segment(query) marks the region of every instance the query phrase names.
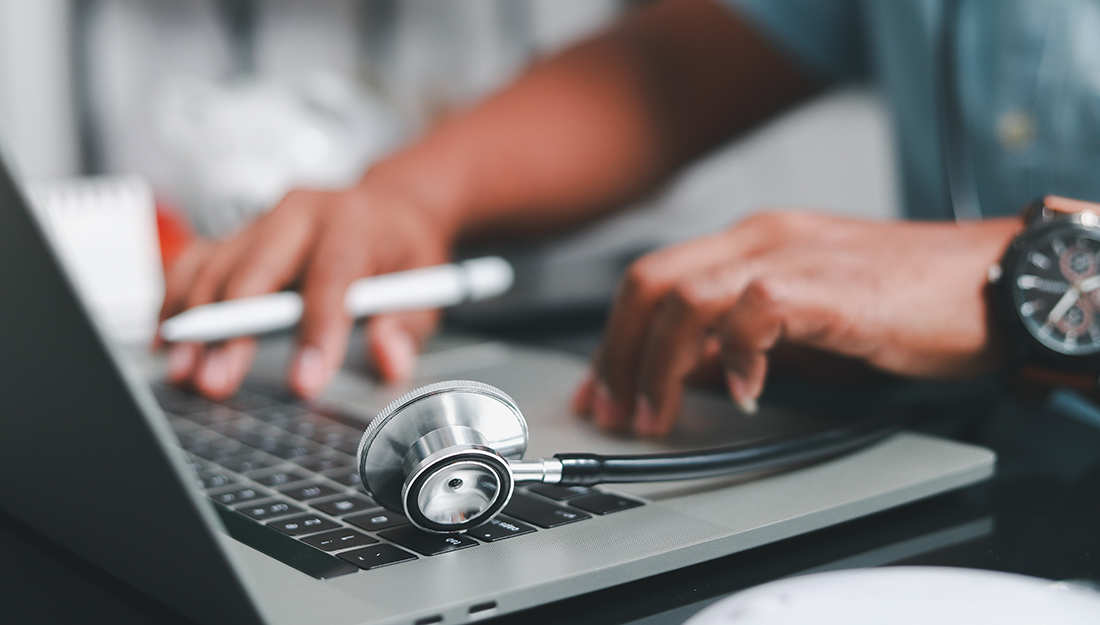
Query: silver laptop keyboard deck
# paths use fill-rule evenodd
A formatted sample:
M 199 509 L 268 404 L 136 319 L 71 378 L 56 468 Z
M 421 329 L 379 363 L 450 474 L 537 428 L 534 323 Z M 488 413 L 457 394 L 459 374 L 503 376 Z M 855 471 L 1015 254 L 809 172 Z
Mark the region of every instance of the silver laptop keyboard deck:
M 563 487 L 540 484 L 517 490 L 502 515 L 464 534 L 431 534 L 417 529 L 402 515 L 382 508 L 367 495 L 357 473 L 355 455 L 363 430 L 360 422 L 348 416 L 280 401 L 264 394 L 243 390 L 229 400 L 217 404 L 170 387 L 157 385 L 153 389 L 174 430 L 194 472 L 195 485 L 213 501 L 229 533 L 238 540 L 304 572 L 320 579 L 402 563 L 546 530 L 643 505 L 640 501 L 586 487 Z

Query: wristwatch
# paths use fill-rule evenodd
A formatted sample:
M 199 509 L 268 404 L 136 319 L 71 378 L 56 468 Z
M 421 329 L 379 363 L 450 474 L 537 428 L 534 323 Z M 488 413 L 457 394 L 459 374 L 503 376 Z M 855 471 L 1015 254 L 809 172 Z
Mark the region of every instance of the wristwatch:
M 1024 228 L 1009 245 L 999 264 L 991 267 L 989 277 L 1011 350 L 1011 368 L 1025 379 L 1053 385 L 1066 385 L 1084 389 L 1097 389 L 1100 372 L 1100 204 L 1046 195 L 1029 204 L 1023 214 Z

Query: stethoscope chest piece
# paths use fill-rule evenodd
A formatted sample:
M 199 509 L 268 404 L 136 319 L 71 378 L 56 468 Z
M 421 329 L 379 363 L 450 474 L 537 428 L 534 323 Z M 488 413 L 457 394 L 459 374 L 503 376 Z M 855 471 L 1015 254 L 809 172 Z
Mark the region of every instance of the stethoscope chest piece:
M 528 440 L 527 425 L 515 402 L 499 389 L 479 382 L 462 380 L 432 384 L 415 390 L 395 400 L 373 420 L 364 435 L 358 451 L 359 473 L 369 494 L 388 509 L 403 510 L 413 524 L 428 531 L 441 532 L 463 531 L 488 520 L 509 502 L 514 485 L 508 461 L 522 459 Z

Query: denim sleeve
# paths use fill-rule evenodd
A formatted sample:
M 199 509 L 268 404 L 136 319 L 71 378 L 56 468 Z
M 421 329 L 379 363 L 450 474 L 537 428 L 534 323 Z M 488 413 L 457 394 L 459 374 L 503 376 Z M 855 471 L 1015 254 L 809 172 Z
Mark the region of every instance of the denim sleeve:
M 866 79 L 870 75 L 862 2 L 858 0 L 717 0 L 729 7 L 751 24 L 755 25 L 763 35 L 771 40 L 814 75 L 826 81 Z

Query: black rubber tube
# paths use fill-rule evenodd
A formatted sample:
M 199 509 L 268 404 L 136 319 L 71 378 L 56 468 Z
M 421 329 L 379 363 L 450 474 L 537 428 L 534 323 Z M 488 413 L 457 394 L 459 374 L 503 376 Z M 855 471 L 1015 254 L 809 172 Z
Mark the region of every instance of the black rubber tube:
M 801 435 L 791 436 L 708 450 L 672 453 L 607 456 L 583 453 L 566 453 L 554 455 L 563 465 L 561 485 L 591 485 L 595 484 L 683 480 L 730 475 L 753 471 L 782 468 L 834 457 L 869 445 L 897 431 L 898 423 L 879 419 Z

